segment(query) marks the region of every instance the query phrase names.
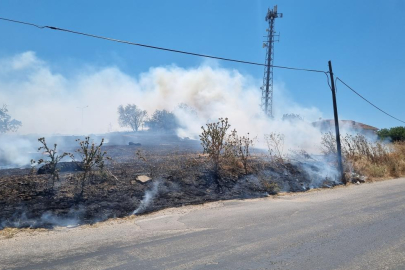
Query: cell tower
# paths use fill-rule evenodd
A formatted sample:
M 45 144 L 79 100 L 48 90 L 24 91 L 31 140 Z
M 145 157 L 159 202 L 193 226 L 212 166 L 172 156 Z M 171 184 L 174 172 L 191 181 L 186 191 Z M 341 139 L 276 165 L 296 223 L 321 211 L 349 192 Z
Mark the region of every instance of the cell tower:
M 261 105 L 266 115 L 272 118 L 273 116 L 273 70 L 274 48 L 274 44 L 276 35 L 274 29 L 274 22 L 275 18 L 283 17 L 283 13 L 277 13 L 277 4 L 272 10 L 268 8 L 267 16 L 266 14 L 265 20 L 269 22 L 269 28 L 265 30 L 268 32 L 267 39 L 263 44 L 263 47 L 267 47 L 265 63 L 266 65 L 264 70 L 263 85 L 261 88 L 262 92 Z

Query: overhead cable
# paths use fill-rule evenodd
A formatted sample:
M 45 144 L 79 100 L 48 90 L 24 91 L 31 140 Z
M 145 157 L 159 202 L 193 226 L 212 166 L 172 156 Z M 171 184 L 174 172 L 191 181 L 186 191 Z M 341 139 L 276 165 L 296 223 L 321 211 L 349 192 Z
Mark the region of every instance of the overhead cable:
M 100 39 L 131 45 L 144 47 L 154 49 L 172 52 L 201 57 L 214 59 L 245 64 L 261 66 L 268 66 L 268 65 L 260 63 L 248 61 L 227 58 L 208 55 L 178 50 L 155 46 L 143 44 L 122 40 L 107 37 L 91 34 L 76 31 L 52 26 L 42 26 L 32 23 L 15 20 L 0 17 L 0 20 L 32 26 L 42 29 L 46 28 L 48 29 L 66 32 L 90 37 Z M 270 65 L 275 68 L 294 70 L 300 71 L 317 72 L 325 73 L 325 71 L 310 69 L 291 67 L 274 65 Z
M 377 106 L 375 105 L 360 94 L 347 84 L 338 77 L 335 79 L 338 80 L 348 88 L 361 98 L 374 107 L 383 113 L 396 120 L 400 122 L 405 123 L 405 121 L 399 119 L 388 113 Z

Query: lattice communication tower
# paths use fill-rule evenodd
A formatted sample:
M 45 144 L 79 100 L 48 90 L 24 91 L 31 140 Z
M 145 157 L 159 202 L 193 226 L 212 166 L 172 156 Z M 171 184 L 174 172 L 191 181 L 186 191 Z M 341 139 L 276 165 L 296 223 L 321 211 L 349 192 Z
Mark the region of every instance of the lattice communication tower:
M 263 84 L 261 88 L 262 92 L 261 104 L 262 108 L 266 115 L 272 118 L 273 116 L 273 67 L 274 51 L 274 47 L 275 37 L 279 37 L 277 36 L 274 30 L 274 20 L 277 18 L 282 18 L 283 14 L 277 12 L 277 5 L 272 9 L 268 9 L 267 16 L 266 14 L 265 20 L 269 22 L 269 28 L 265 30 L 268 32 L 267 39 L 262 46 L 267 48 L 266 53 L 265 65 L 266 64 L 264 71 Z

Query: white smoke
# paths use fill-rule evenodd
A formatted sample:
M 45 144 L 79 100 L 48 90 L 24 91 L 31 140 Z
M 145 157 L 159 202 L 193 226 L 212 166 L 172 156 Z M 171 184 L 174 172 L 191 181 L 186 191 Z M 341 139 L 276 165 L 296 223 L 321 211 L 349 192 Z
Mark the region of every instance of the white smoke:
M 175 66 L 157 67 L 135 77 L 124 73 L 118 68 L 113 66 L 98 68 L 78 68 L 74 75 L 66 75 L 55 72 L 48 63 L 38 58 L 34 52 L 27 52 L 5 59 L 0 59 L 0 102 L 8 105 L 9 111 L 13 118 L 20 120 L 23 124 L 19 131 L 20 134 L 36 133 L 41 134 L 87 134 L 123 130 L 118 126 L 117 106 L 134 103 L 141 108 L 147 110 L 150 115 L 157 109 L 173 110 L 183 126 L 178 131 L 179 136 L 197 138 L 202 126 L 208 121 L 214 121 L 221 117 L 228 117 L 232 127 L 237 129 L 240 134 L 248 133 L 262 140 L 264 134 L 272 132 L 283 133 L 286 137 L 286 144 L 291 148 L 303 147 L 315 151 L 321 135 L 318 130 L 307 123 L 323 116 L 317 108 L 303 108 L 287 97 L 284 85 L 274 85 L 275 120 L 271 121 L 264 116 L 260 107 L 260 81 L 234 70 L 225 69 L 216 64 L 204 64 L 195 68 L 186 69 Z M 279 120 L 284 113 L 298 113 L 307 121 L 299 124 Z M 196 111 L 196 115 L 187 114 L 175 107 L 184 102 Z M 82 109 L 77 107 L 86 107 L 83 111 L 83 126 L 82 123 Z
M 147 110 L 150 116 L 155 110 L 167 109 L 174 112 L 182 126 L 177 132 L 180 137 L 198 138 L 202 126 L 209 121 L 215 121 L 220 117 L 228 117 L 232 127 L 236 129 L 240 135 L 250 133 L 251 138 L 257 137 L 256 146 L 267 148 L 263 136 L 273 132 L 283 134 L 285 154 L 292 150 L 304 150 L 310 153 L 319 153 L 322 133 L 309 123 L 322 117 L 322 113 L 315 107 L 306 108 L 299 105 L 290 98 L 284 84 L 276 84 L 274 91 L 274 108 L 275 118 L 271 120 L 264 116 L 260 107 L 261 97 L 260 87 L 261 81 L 234 70 L 222 68 L 216 63 L 209 62 L 198 67 L 186 69 L 175 66 L 157 67 L 137 76 L 130 76 L 114 66 L 97 68 L 81 67 L 68 75 L 55 72 L 50 64 L 38 58 L 34 52 L 27 52 L 0 60 L 0 104 L 7 104 L 11 116 L 16 119 L 22 121 L 23 125 L 19 131 L 20 134 L 87 134 L 123 130 L 118 124 L 117 106 L 134 103 L 141 108 Z M 37 145 L 24 138 L 2 135 L 0 139 L 0 166 L 13 164 L 20 166 L 28 164 L 30 159 L 26 152 L 36 152 Z M 299 122 L 282 121 L 281 116 L 286 113 L 297 113 L 306 120 Z M 195 110 L 191 113 L 177 106 L 183 102 Z M 82 126 L 82 110 L 77 107 L 85 107 Z
M 34 151 L 35 147 L 33 146 L 31 141 L 25 138 L 9 136 L 4 135 L 0 137 L 0 169 L 9 167 L 20 167 L 28 164 L 31 157 L 27 154 Z
M 144 196 L 137 209 L 133 211 L 132 215 L 135 215 L 144 212 L 147 208 L 153 201 L 154 197 L 157 195 L 160 182 L 158 181 L 154 181 L 153 184 L 152 189 L 146 191 Z

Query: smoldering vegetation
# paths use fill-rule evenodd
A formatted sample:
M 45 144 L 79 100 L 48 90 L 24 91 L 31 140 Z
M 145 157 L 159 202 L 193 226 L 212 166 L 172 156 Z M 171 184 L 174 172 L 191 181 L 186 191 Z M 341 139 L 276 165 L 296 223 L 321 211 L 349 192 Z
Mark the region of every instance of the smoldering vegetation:
M 49 174 L 38 174 L 38 168 L 10 169 L 0 170 L 0 183 L 2 187 L 0 194 L 0 227 L 26 227 L 35 228 L 39 227 L 70 226 L 97 222 L 115 217 L 122 217 L 133 214 L 143 214 L 169 207 L 176 207 L 219 200 L 254 198 L 275 194 L 280 191 L 294 192 L 307 190 L 314 187 L 329 187 L 337 184 L 334 174 L 324 175 L 325 168 L 315 162 L 291 161 L 277 162 L 268 155 L 267 151 L 252 148 L 249 158 L 247 172 L 241 162 L 233 157 L 222 157 L 217 171 L 213 171 L 213 165 L 207 154 L 203 154 L 200 141 L 196 140 L 182 139 L 174 135 L 166 134 L 144 134 L 140 133 L 112 134 L 109 142 L 102 146 L 102 150 L 107 152 L 112 159 L 107 161 L 105 168 L 92 170 L 84 179 L 82 171 L 60 171 L 57 181 Z M 140 142 L 141 146 L 128 144 L 133 141 Z
M 265 148 L 254 146 L 260 139 L 238 134 L 236 130 L 231 130 L 225 118 L 218 121 L 207 124 L 198 140 L 183 138 L 171 133 L 157 133 L 146 131 L 106 134 L 94 137 L 89 145 L 100 146 L 99 154 L 106 153 L 108 159 L 102 159 L 104 166 L 96 166 L 86 170 L 84 165 L 85 158 L 80 158 L 80 152 L 74 152 L 78 147 L 78 138 L 70 136 L 50 137 L 61 144 L 58 153 L 69 151 L 75 154 L 57 163 L 57 174 L 53 173 L 48 164 L 44 165 L 0 170 L 0 228 L 13 227 L 21 228 L 26 227 L 32 228 L 62 226 L 72 227 L 84 224 L 90 224 L 111 218 L 143 214 L 169 207 L 177 207 L 219 200 L 257 198 L 284 192 L 301 192 L 316 188 L 329 188 L 341 184 L 336 167 L 336 144 L 333 132 L 323 133 L 321 153 L 312 154 L 302 149 L 296 150 L 286 149 L 285 135 L 275 133 L 268 134 L 261 139 Z M 341 137 L 343 149 L 345 176 L 348 181 L 356 184 L 382 178 L 403 176 L 405 172 L 405 159 L 404 144 L 400 142 L 392 143 L 369 138 L 361 134 L 346 134 Z M 43 158 L 50 153 L 40 153 Z

